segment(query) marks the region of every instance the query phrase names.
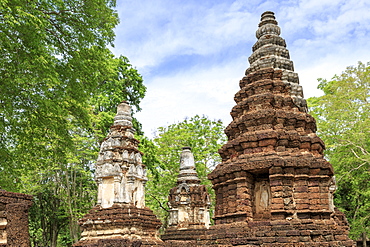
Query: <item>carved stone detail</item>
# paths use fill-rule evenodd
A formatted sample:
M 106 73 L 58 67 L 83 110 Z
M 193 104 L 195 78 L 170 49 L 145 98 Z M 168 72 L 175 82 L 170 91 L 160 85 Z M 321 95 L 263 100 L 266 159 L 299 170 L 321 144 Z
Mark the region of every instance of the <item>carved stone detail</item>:
M 254 218 L 261 219 L 269 219 L 271 216 L 271 207 L 270 209 L 271 203 L 271 195 L 270 184 L 268 180 L 269 179 L 263 179 L 255 182 L 255 186 L 254 190 L 255 194 L 254 199 L 255 214 Z

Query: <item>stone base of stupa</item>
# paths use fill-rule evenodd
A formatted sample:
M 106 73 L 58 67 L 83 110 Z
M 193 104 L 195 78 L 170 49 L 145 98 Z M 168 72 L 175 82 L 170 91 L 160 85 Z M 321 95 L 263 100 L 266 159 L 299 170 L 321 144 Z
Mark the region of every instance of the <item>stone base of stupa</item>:
M 283 220 L 261 221 L 239 222 L 211 226 L 208 230 L 191 229 L 185 230 L 178 230 L 177 233 L 167 234 L 162 238 L 165 242 L 165 246 L 170 247 L 210 246 L 220 246 L 224 247 L 239 246 L 250 247 L 257 246 L 285 247 L 290 246 L 294 247 L 298 246 L 317 247 L 332 247 L 355 246 L 354 241 L 348 238 L 348 232 L 349 228 L 343 213 L 336 211 L 330 219 L 301 219 Z
M 81 239 L 74 246 L 102 247 L 105 246 L 164 246 L 163 242 L 159 237 L 158 230 L 161 225 L 161 223 L 149 208 L 138 208 L 131 204 L 115 204 L 109 208 L 103 208 L 97 206 L 90 210 L 91 211 L 78 221 L 82 229 Z

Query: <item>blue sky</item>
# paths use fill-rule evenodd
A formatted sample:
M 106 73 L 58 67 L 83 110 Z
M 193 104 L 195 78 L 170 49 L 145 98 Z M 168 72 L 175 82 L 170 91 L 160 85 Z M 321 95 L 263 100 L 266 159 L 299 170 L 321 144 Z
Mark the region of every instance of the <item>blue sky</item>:
M 186 117 L 191 117 L 197 114 L 207 116 L 212 119 L 221 119 L 226 127 L 231 121 L 230 112 L 234 104 L 234 95 L 239 89 L 238 84 L 249 64 L 248 59 L 252 52 L 252 47 L 256 40 L 255 34 L 262 13 L 268 10 L 274 12 L 282 31 L 281 35 L 286 41 L 290 55 L 304 91 L 305 98 L 322 94 L 317 88 L 317 78 L 329 79 L 336 74 L 340 74 L 347 66 L 356 65 L 358 61 L 366 62 L 370 60 L 370 0 L 337 0 L 267 1 L 249 0 L 240 1 L 225 0 L 221 1 L 201 0 L 117 0 L 117 10 L 121 21 L 116 30 L 116 39 L 113 51 L 117 56 L 122 55 L 126 56 L 143 77 L 148 92 L 141 104 L 142 111 L 135 115 L 143 125 L 145 135 L 152 137 L 157 128 L 181 121 Z

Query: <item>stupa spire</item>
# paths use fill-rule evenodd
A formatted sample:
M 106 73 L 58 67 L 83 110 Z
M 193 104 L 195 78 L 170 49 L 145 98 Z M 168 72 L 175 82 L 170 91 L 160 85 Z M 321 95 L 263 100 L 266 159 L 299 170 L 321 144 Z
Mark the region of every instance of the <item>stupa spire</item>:
M 290 59 L 289 51 L 286 47 L 286 42 L 280 35 L 281 32 L 273 12 L 267 11 L 262 14 L 258 29 L 256 32 L 257 41 L 254 45 L 252 49 L 253 52 L 249 58 L 250 67 L 246 71 L 246 76 L 259 70 L 264 69 L 271 68 L 282 71 L 281 80 L 286 84 L 290 94 L 297 109 L 304 112 L 307 112 L 307 105 L 305 100 L 303 97 L 303 92 L 302 88 L 299 84 L 298 74 L 294 72 L 294 67 L 293 63 Z M 243 79 L 241 83 L 244 83 Z M 243 87 L 242 84 L 239 86 Z

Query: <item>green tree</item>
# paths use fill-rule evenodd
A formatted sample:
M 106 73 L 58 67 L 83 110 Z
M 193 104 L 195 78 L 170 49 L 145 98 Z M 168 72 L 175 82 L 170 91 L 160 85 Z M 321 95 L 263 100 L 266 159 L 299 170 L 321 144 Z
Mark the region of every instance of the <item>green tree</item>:
M 118 59 L 112 59 L 112 64 L 117 67 L 111 71 L 110 78 L 102 81 L 98 91 L 90 96 L 89 102 L 90 106 L 88 115 L 89 127 L 80 126 L 74 117 L 67 117 L 68 123 L 68 132 L 72 141 L 68 145 L 60 147 L 59 143 L 55 143 L 46 136 L 41 135 L 33 140 L 48 142 L 48 153 L 39 152 L 31 147 L 32 155 L 17 157 L 19 159 L 29 159 L 29 166 L 33 165 L 32 169 L 21 170 L 22 175 L 18 179 L 17 188 L 21 191 L 35 195 L 35 203 L 31 210 L 31 236 L 36 246 L 40 245 L 63 246 L 70 246 L 79 239 L 79 229 L 77 222 L 96 202 L 96 186 L 93 177 L 93 164 L 96 159 L 100 144 L 106 135 L 116 113 L 116 106 L 123 100 L 127 100 L 139 110 L 138 104 L 145 93 L 145 87 L 139 74 L 129 63 L 127 58 L 122 57 Z M 34 131 L 41 130 L 35 126 Z M 37 164 L 36 159 L 43 161 Z
M 194 155 L 195 163 L 198 174 L 202 184 L 206 185 L 210 193 L 213 194 L 210 181 L 207 179 L 207 175 L 221 160 L 217 150 L 226 142 L 226 135 L 223 133 L 224 127 L 220 120 L 211 120 L 204 116 L 197 115 L 189 119 L 186 119 L 181 122 L 164 127 L 159 127 L 155 137 L 151 143 L 147 138 L 145 143 L 140 145 L 141 150 L 144 152 L 144 163 L 149 167 L 149 180 L 146 187 L 146 197 L 147 205 L 159 216 L 166 227 L 168 214 L 167 210 L 167 206 L 169 190 L 176 185 L 177 176 L 179 171 L 180 154 L 183 146 L 190 146 Z
M 316 118 L 318 126 L 318 133 L 323 139 L 326 144 L 326 149 L 325 154 L 334 167 L 338 185 L 338 189 L 335 195 L 335 203 L 346 215 L 351 226 L 350 236 L 354 239 L 358 239 L 364 232 L 370 237 L 370 123 L 370 63 L 366 64 L 359 62 L 357 67 L 352 66 L 347 68 L 341 75 L 336 75 L 330 80 L 319 79 L 319 89 L 323 90 L 324 95 L 319 97 L 313 97 L 308 100 L 309 107 L 312 115 Z
M 0 167 L 1 176 L 0 186 L 6 190 L 28 193 L 34 195 L 34 204 L 30 212 L 30 229 L 33 246 L 69 246 L 79 238 L 79 230 L 76 222 L 95 202 L 96 190 L 92 172 L 92 164 L 96 159 L 99 143 L 104 138 L 115 113 L 115 107 L 123 100 L 127 100 L 136 110 L 140 110 L 139 104 L 146 90 L 141 77 L 125 57 L 115 58 L 108 48 L 114 40 L 114 28 L 118 22 L 117 14 L 114 9 L 115 0 L 40 0 L 36 1 L 18 0 L 1 0 L 0 5 L 0 42 L 2 46 L 0 53 Z
M 16 160 L 29 150 L 29 157 L 33 160 L 32 150 L 39 153 L 44 152 L 43 157 L 47 157 L 49 142 L 53 141 L 59 147 L 70 146 L 72 139 L 68 131 L 69 123 L 73 121 L 85 128 L 89 128 L 89 100 L 92 94 L 96 94 L 101 82 L 107 79 L 107 74 L 111 75 L 111 64 L 113 57 L 111 53 L 106 47 L 114 40 L 113 28 L 119 21 L 113 8 L 115 2 L 96 0 L 89 1 L 59 0 L 43 0 L 37 1 L 15 0 L 10 1 L 4 0 L 0 2 L 0 22 L 1 26 L 0 39 L 2 46 L 0 60 L 0 92 L 0 124 L 1 166 L 17 164 L 22 171 L 26 163 Z M 1 185 L 6 188 L 14 188 L 14 176 L 5 176 L 8 180 L 2 180 Z M 41 136 L 45 138 L 41 141 L 31 141 L 36 140 Z M 12 168 L 13 174 L 17 170 Z M 58 153 L 63 156 L 63 152 Z

